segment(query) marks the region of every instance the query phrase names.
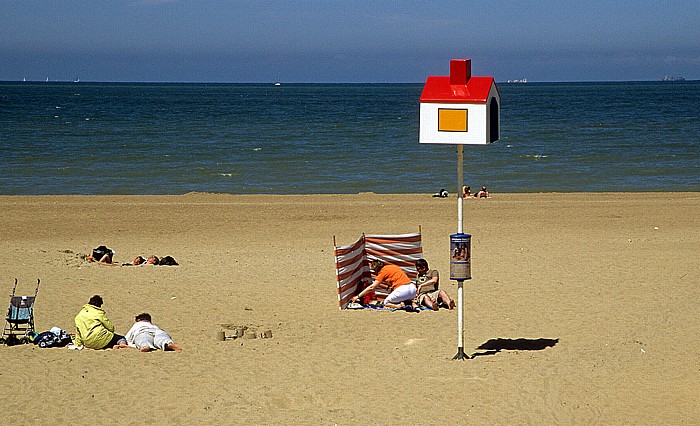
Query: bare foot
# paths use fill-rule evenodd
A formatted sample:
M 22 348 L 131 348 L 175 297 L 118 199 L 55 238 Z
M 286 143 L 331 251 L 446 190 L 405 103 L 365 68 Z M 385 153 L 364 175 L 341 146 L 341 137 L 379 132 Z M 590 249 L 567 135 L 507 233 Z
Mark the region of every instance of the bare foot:
M 170 343 L 165 345 L 165 350 L 168 351 L 179 351 L 183 350 L 183 348 L 173 343 Z
M 450 300 L 449 304 L 448 305 L 449 309 L 451 310 L 455 308 L 455 304 L 454 300 Z
M 151 348 L 147 346 L 138 350 L 140 351 L 138 352 L 145 352 L 143 353 L 151 351 Z
M 434 302 L 431 307 L 431 308 L 433 311 L 437 311 L 439 310 L 439 306 L 437 302 Z

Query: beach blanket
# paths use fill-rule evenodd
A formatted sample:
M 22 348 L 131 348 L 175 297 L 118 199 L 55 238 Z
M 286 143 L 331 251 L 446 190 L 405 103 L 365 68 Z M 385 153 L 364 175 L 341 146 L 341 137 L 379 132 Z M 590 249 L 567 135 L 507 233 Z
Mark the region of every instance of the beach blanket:
M 392 235 L 363 235 L 355 242 L 347 245 L 334 247 L 339 309 L 346 309 L 350 299 L 363 288 L 363 284 L 373 281 L 369 267 L 369 260 L 380 259 L 389 264 L 393 264 L 402 268 L 411 279 L 415 280 L 417 274 L 414 263 L 418 259 L 422 258 L 422 247 L 421 232 L 408 234 Z M 377 289 L 374 296 L 378 300 L 383 300 L 389 293 L 387 289 Z

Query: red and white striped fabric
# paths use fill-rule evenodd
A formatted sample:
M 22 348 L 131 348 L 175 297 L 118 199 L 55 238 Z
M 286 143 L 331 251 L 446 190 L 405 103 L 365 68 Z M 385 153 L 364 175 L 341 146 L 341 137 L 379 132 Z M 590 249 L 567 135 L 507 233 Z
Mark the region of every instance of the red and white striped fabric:
M 422 258 L 422 242 L 420 233 L 396 235 L 364 235 L 357 241 L 349 245 L 334 248 L 335 257 L 339 308 L 344 310 L 350 299 L 360 291 L 359 285 L 364 281 L 372 281 L 369 265 L 370 260 L 379 259 L 388 264 L 393 264 L 402 268 L 411 279 L 415 279 L 417 275 L 414 264 L 416 260 Z M 387 296 L 387 292 L 375 291 L 378 299 L 382 300 Z

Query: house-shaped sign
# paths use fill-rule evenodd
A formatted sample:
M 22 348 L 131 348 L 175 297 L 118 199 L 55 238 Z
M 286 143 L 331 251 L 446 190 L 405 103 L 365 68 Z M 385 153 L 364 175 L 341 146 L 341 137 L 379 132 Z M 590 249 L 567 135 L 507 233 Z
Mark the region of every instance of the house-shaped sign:
M 420 100 L 420 126 L 419 143 L 454 144 L 487 144 L 500 139 L 500 95 L 492 76 L 471 76 L 471 59 L 452 59 L 450 63 L 450 76 L 428 76 Z

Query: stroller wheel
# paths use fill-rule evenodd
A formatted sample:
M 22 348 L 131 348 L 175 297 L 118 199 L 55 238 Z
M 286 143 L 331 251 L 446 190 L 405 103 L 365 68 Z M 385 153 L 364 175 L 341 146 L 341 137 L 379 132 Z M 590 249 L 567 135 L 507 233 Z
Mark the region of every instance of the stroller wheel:
M 19 339 L 19 343 L 22 344 L 27 344 L 29 343 L 29 339 L 26 337 L 22 337 L 24 338 Z

